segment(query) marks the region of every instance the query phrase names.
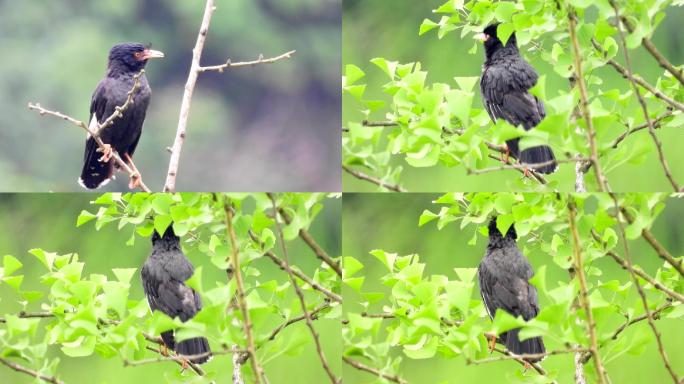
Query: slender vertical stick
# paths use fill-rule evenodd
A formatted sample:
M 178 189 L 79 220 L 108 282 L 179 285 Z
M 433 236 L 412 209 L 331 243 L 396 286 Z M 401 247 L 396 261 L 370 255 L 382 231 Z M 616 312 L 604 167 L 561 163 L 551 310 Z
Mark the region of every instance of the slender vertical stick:
M 573 245 L 576 277 L 577 276 L 580 288 L 580 303 L 584 309 L 587 320 L 587 326 L 590 338 L 591 345 L 590 350 L 593 357 L 596 368 L 599 383 L 604 384 L 607 382 L 605 369 L 603 366 L 598 350 L 598 342 L 596 332 L 596 325 L 591 311 L 591 307 L 589 301 L 587 285 L 583 267 L 581 244 L 575 222 L 576 216 L 576 205 L 572 196 L 568 197 L 568 208 L 569 214 L 568 218 L 570 230 L 573 238 Z
M 230 257 L 233 270 L 233 275 L 236 281 L 238 305 L 243 316 L 243 327 L 247 341 L 247 349 L 255 377 L 255 383 L 259 384 L 263 376 L 263 369 L 258 363 L 256 356 L 256 351 L 254 339 L 252 332 L 252 326 L 246 301 L 246 297 L 239 262 L 238 246 L 235 231 L 232 224 L 233 214 L 229 199 L 225 196 L 224 207 L 227 230 L 231 246 L 231 252 Z
M 187 125 L 193 93 L 200 69 L 200 61 L 202 52 L 208 31 L 213 11 L 215 11 L 214 0 L 207 0 L 201 26 L 193 52 L 191 67 L 185 87 L 180 112 L 176 136 L 171 151 L 171 156 L 165 184 L 164 188 L 164 192 L 175 192 L 175 186 L 181 151 L 186 134 Z

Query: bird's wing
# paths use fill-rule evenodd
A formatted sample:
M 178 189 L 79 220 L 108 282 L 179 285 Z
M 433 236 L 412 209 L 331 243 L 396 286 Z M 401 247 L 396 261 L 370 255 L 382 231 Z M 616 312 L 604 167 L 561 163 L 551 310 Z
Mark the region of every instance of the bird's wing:
M 105 112 L 107 108 L 108 101 L 107 92 L 107 80 L 105 77 L 98 85 L 93 93 L 91 100 L 90 111 L 90 120 L 91 122 L 94 116 L 97 120 L 97 121 L 101 123 L 106 119 Z
M 159 293 L 158 288 L 161 283 L 157 278 L 155 274 L 150 271 L 150 268 L 146 262 L 141 270 L 141 274 L 143 285 L 143 289 L 148 301 L 151 310 L 160 310 L 160 307 L 158 303 Z
M 197 294 L 194 290 L 183 283 L 176 280 L 171 280 L 161 284 L 159 288 L 159 297 L 157 302 L 160 306 L 160 310 L 171 317 L 179 317 L 182 321 L 186 321 L 193 317 L 199 310 L 196 299 Z
M 515 126 L 521 125 L 527 130 L 537 125 L 545 115 L 543 103 L 537 98 L 526 91 L 536 82 L 536 76 L 533 80 L 525 70 L 516 71 L 500 66 L 491 66 L 484 69 L 480 84 L 484 106 L 493 122 L 500 118 Z M 532 70 L 531 74 L 537 74 Z

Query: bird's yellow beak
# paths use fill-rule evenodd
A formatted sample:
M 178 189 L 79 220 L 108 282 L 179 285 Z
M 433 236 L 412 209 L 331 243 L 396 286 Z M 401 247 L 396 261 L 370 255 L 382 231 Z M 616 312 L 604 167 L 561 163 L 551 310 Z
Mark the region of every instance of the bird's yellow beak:
M 147 49 L 145 49 L 143 53 L 143 59 L 146 60 L 152 58 L 164 58 L 165 56 L 163 52 L 155 50 Z
M 483 43 L 487 41 L 489 39 L 489 35 L 488 35 L 484 33 L 480 33 L 473 36 L 474 39 L 479 41 Z

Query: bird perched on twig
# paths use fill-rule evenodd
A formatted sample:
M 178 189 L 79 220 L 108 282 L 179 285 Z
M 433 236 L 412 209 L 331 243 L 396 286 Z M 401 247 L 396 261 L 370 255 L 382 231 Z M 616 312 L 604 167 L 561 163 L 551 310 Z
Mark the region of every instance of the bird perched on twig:
M 539 124 L 546 114 L 542 101 L 527 91 L 537 83 L 538 75 L 532 66 L 523 59 L 518 49 L 515 34 L 511 34 L 505 46 L 497 36 L 498 23 L 486 27 L 483 33 L 479 34 L 474 37 L 483 42 L 486 56 L 480 83 L 480 87 L 484 105 L 490 117 L 494 121 L 500 118 L 515 126 L 521 126 L 526 130 L 530 130 Z M 546 174 L 553 173 L 557 168 L 553 151 L 548 145 L 542 145 L 528 148 L 520 152 L 518 145 L 519 137 L 506 141 L 507 153 L 518 159 L 521 164 L 528 164 L 538 172 Z
M 489 235 L 489 241 L 484 259 L 479 263 L 478 274 L 481 295 L 489 317 L 493 319 L 497 310 L 502 310 L 515 317 L 520 316 L 526 321 L 538 316 L 539 308 L 536 288 L 530 284 L 529 280 L 534 274 L 531 266 L 527 260 L 521 253 L 516 244 L 517 234 L 512 224 L 504 237 L 498 229 L 496 223 L 496 217 L 493 217 L 488 225 Z M 518 336 L 519 329 L 513 329 L 500 335 L 499 338 L 509 351 L 517 355 L 524 354 L 538 354 L 546 351 L 541 337 L 534 337 L 521 341 Z M 496 341 L 495 337 L 490 346 L 491 350 Z M 534 362 L 542 359 L 529 359 L 528 362 Z
M 172 318 L 178 317 L 183 322 L 193 318 L 202 307 L 201 299 L 198 293 L 184 283 L 193 275 L 194 268 L 182 252 L 179 237 L 175 235 L 171 225 L 169 226 L 162 237 L 155 231 L 152 237 L 152 253 L 146 261 L 141 271 L 144 292 L 146 296 L 151 309 L 160 311 Z M 203 356 L 189 359 L 194 363 L 202 364 L 209 359 L 210 350 L 207 338 L 201 337 L 192 338 L 176 343 L 174 339 L 174 332 L 171 330 L 161 333 L 162 340 L 167 348 L 174 350 L 177 354 L 186 356 L 199 355 Z
M 87 189 L 95 189 L 104 185 L 114 177 L 115 163 L 112 159 L 112 151 L 116 151 L 119 155 L 135 172 L 128 184 L 131 189 L 137 188 L 140 176 L 132 161 L 132 156 L 140 138 L 147 108 L 150 101 L 151 91 L 144 73 L 139 79 L 140 84 L 139 89 L 133 96 L 133 104 L 109 125 L 100 130 L 100 125 L 127 101 L 128 94 L 134 87 L 135 77 L 146 65 L 149 59 L 165 57 L 163 53 L 138 43 L 126 43 L 115 45 L 109 52 L 107 75 L 100 81 L 92 96 L 90 110 L 89 130 L 97 133 L 105 145 L 105 150 L 101 154 L 97 142 L 88 134 L 85 151 L 83 169 L 78 183 Z

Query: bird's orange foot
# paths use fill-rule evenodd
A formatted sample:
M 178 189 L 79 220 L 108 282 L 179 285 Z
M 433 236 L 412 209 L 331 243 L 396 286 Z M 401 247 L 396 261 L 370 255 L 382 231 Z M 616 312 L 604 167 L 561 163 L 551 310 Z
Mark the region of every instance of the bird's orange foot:
M 108 162 L 111 158 L 113 154 L 113 150 L 110 144 L 104 144 L 103 147 L 98 149 L 98 151 L 103 153 L 99 160 L 101 162 Z
M 187 369 L 189 365 L 189 361 L 187 359 L 183 358 L 182 359 L 182 368 L 183 370 Z
M 524 364 L 524 369 L 525 371 L 531 368 L 531 366 L 529 362 L 527 361 L 525 361 Z
M 141 176 L 139 172 L 135 171 L 134 173 L 130 175 L 129 180 L 129 189 L 134 190 L 132 189 L 137 189 L 140 185 L 141 180 Z
M 530 177 L 531 174 L 529 169 L 525 167 L 523 170 L 523 174 L 526 178 Z
M 489 341 L 488 345 L 488 349 L 490 353 L 491 354 L 494 350 L 496 345 L 497 337 L 493 335 L 490 337 L 488 337 L 488 341 Z

